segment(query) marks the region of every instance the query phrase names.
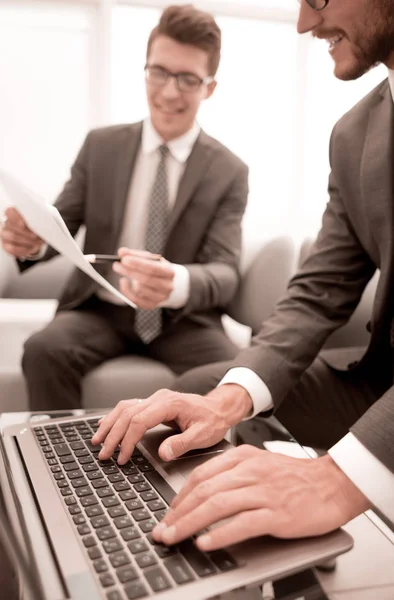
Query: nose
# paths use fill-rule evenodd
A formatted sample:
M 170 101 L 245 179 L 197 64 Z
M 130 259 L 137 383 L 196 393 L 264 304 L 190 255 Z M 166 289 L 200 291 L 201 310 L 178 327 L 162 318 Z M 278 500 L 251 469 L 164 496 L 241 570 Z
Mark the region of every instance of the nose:
M 297 32 L 301 34 L 309 32 L 315 29 L 320 26 L 324 20 L 321 12 L 313 10 L 305 0 L 300 1 L 299 15 L 297 25 Z
M 175 77 L 171 76 L 170 76 L 165 84 L 161 89 L 161 93 L 165 98 L 169 99 L 178 97 L 180 93 L 177 87 L 176 80 L 175 82 Z

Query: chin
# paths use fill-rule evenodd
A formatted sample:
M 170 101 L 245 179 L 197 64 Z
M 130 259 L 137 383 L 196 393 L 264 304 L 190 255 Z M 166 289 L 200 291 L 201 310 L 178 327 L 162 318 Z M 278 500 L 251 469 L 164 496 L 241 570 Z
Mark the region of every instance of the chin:
M 356 80 L 365 74 L 371 67 L 367 65 L 363 62 L 353 59 L 348 61 L 340 61 L 337 63 L 335 63 L 334 72 L 335 77 L 341 80 L 346 81 Z

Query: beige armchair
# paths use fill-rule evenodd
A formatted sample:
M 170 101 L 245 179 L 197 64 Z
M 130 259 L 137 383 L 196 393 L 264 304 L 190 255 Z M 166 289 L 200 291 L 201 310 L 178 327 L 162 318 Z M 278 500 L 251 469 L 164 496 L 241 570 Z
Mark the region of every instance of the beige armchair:
M 24 341 L 35 331 L 43 327 L 53 316 L 56 306 L 56 301 L 72 267 L 63 257 L 57 257 L 48 263 L 38 265 L 20 276 L 14 260 L 2 253 L 0 257 L 0 272 L 7 273 L 0 285 L 0 335 L 1 339 L 0 362 L 0 412 L 27 409 L 27 392 L 20 365 Z M 277 300 L 285 291 L 287 283 L 296 266 L 297 258 L 294 243 L 286 236 L 259 243 L 247 245 L 243 258 L 241 283 L 224 319 L 224 325 L 229 335 L 242 347 L 250 341 L 250 331 L 256 334 L 262 321 L 272 312 Z M 112 406 L 121 399 L 133 397 L 145 397 L 163 387 L 170 387 L 175 376 L 170 369 L 163 364 L 148 358 L 126 355 L 106 362 L 85 376 L 83 383 L 83 407 L 91 408 Z M 17 312 L 20 305 L 20 315 L 13 313 L 12 323 L 2 320 L 2 302 L 4 316 L 10 308 Z

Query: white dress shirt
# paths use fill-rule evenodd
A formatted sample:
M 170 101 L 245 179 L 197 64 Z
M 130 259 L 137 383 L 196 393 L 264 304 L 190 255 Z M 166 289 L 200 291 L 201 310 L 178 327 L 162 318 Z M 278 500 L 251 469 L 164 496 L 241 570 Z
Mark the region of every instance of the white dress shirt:
M 145 249 L 145 238 L 148 218 L 150 195 L 159 163 L 160 157 L 158 149 L 164 142 L 154 128 L 149 117 L 143 124 L 141 144 L 133 171 L 122 226 L 118 243 L 118 247 L 127 247 L 133 249 Z M 182 136 L 167 142 L 169 153 L 167 160 L 167 168 L 169 199 L 169 211 L 173 208 L 177 195 L 180 181 L 184 172 L 186 164 L 200 131 L 199 125 L 195 122 L 193 127 Z M 173 289 L 168 298 L 159 306 L 175 309 L 183 307 L 188 301 L 190 289 L 190 277 L 189 272 L 185 266 L 172 263 L 174 272 Z M 96 292 L 97 296 L 108 302 L 119 304 L 123 302 L 101 286 Z M 108 280 L 114 287 L 119 288 L 119 276 L 112 269 L 108 276 Z
M 329 454 L 337 464 L 370 501 L 385 515 L 394 522 L 394 474 L 381 463 L 353 434 L 350 432 L 329 450 Z M 245 367 L 237 367 L 228 371 L 219 384 L 237 384 L 243 387 L 249 394 L 253 403 L 253 411 L 246 419 L 254 417 L 258 413 L 266 411 L 273 407 L 272 396 L 267 386 L 255 372 Z M 392 96 L 394 102 L 394 70 L 389 70 L 388 76 Z

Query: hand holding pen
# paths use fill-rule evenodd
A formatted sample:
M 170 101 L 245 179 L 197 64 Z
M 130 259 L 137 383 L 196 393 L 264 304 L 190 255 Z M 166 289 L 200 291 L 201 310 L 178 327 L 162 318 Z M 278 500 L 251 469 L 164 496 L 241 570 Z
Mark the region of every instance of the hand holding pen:
M 157 307 L 168 298 L 173 288 L 174 270 L 172 264 L 165 259 L 160 255 L 141 250 L 135 250 L 127 248 L 120 248 L 117 255 L 94 255 L 94 264 L 109 262 L 113 263 L 112 267 L 115 272 L 122 276 L 119 283 L 121 292 L 139 307 L 143 309 L 151 310 Z

